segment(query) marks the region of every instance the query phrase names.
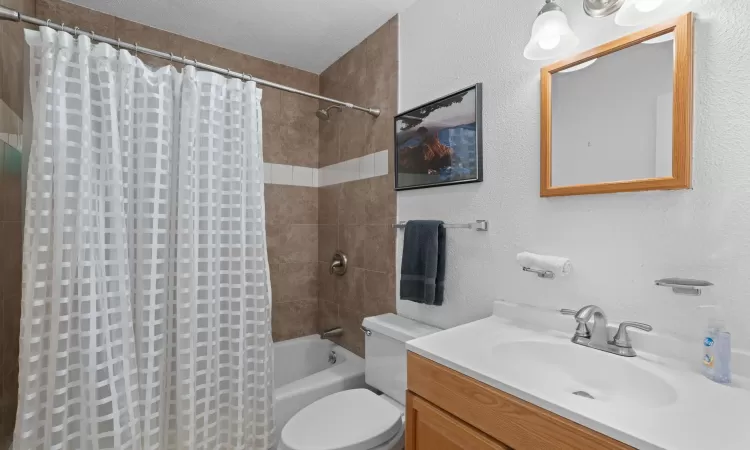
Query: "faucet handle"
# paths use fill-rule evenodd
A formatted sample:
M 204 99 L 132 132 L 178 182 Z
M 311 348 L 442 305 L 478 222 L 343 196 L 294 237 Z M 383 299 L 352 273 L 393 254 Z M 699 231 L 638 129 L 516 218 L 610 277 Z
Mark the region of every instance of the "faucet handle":
M 591 337 L 591 331 L 588 323 L 582 323 L 578 322 L 577 329 L 575 335 L 580 337 L 589 338 Z M 578 311 L 569 309 L 561 309 L 560 312 L 563 315 L 569 315 L 573 316 L 577 315 Z
M 644 323 L 634 322 L 630 322 L 626 321 L 621 323 L 618 328 L 618 330 L 613 339 L 613 344 L 618 347 L 625 348 L 632 348 L 632 345 L 630 337 L 627 331 L 627 328 L 637 328 L 644 331 L 649 332 L 653 330 L 653 327 L 649 325 Z

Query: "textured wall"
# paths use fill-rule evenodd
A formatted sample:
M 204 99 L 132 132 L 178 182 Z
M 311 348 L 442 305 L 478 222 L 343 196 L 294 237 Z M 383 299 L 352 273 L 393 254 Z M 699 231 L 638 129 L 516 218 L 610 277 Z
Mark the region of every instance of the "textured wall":
M 441 326 L 451 326 L 490 314 L 492 300 L 500 299 L 556 308 L 576 308 L 592 302 L 603 307 L 613 320 L 636 320 L 653 324 L 658 331 L 693 337 L 703 326 L 694 306 L 715 301 L 725 308 L 734 342 L 747 347 L 750 336 L 747 321 L 750 316 L 750 277 L 746 274 L 750 266 L 750 131 L 746 115 L 750 107 L 750 55 L 748 51 L 750 3 L 745 0 L 693 1 L 696 22 L 694 190 L 632 193 L 558 198 L 539 198 L 539 68 L 544 64 L 525 60 L 521 54 L 542 1 L 474 0 L 470 9 L 460 0 L 421 0 L 400 16 L 400 107 L 401 111 L 479 81 L 484 83 L 484 133 L 485 182 L 477 184 L 398 193 L 399 220 L 432 217 L 457 222 L 490 219 L 490 233 L 450 230 L 446 302 L 442 308 L 429 308 L 398 301 L 399 312 Z M 633 30 L 615 26 L 611 18 L 594 20 L 583 16 L 579 0 L 561 2 L 581 40 L 581 51 Z M 549 281 L 521 271 L 514 256 L 524 250 L 571 257 L 575 269 L 570 277 Z M 653 280 L 668 276 L 692 277 L 710 280 L 717 285 L 698 298 L 673 295 L 669 289 L 654 287 Z
M 394 259 L 395 233 L 391 226 L 396 212 L 393 173 L 391 168 L 388 175 L 319 188 L 319 232 L 320 286 L 319 297 L 321 329 L 343 326 L 344 334 L 340 341 L 343 346 L 360 355 L 364 355 L 364 339 L 359 327 L 364 317 L 395 311 L 395 263 Z M 320 82 L 322 95 L 382 109 L 379 119 L 357 111 L 334 112 L 329 122 L 320 121 L 320 162 L 322 167 L 392 148 L 392 119 L 396 112 L 398 57 L 398 19 L 394 17 L 321 74 Z M 337 248 L 349 256 L 349 271 L 342 277 L 331 276 L 328 270 L 333 255 Z

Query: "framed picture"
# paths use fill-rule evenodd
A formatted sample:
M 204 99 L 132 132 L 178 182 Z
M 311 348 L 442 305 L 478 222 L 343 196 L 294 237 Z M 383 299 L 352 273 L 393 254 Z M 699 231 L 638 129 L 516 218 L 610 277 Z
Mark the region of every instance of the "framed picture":
M 481 109 L 482 85 L 480 83 L 395 116 L 395 190 L 415 189 L 474 182 L 481 182 L 483 178 Z

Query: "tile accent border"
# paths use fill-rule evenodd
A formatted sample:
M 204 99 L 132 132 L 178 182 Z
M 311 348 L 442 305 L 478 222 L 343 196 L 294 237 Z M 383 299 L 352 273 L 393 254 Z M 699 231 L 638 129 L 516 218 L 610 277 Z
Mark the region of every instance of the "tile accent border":
M 322 187 L 387 175 L 389 163 L 389 153 L 387 149 L 382 151 L 320 168 L 314 168 L 268 163 L 264 163 L 264 175 L 266 184 L 314 187 Z
M 4 142 L 14 148 L 18 150 L 22 150 L 23 142 L 22 135 L 16 134 L 0 133 L 0 141 Z
M 312 187 L 322 187 L 387 175 L 389 153 L 387 149 L 379 152 L 341 162 L 321 168 L 315 168 L 268 163 L 264 163 L 264 176 L 266 184 Z M 23 140 L 21 135 L 4 133 L 0 133 L 0 140 L 17 149 L 22 150 Z

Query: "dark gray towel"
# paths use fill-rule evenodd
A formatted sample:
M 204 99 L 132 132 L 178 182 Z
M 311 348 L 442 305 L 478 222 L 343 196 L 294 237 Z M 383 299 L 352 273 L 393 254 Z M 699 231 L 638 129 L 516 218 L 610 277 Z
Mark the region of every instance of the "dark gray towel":
M 418 220 L 407 222 L 405 230 L 401 270 L 400 291 L 401 299 L 429 305 L 441 306 L 443 302 L 444 292 L 445 258 L 445 230 L 443 221 Z

